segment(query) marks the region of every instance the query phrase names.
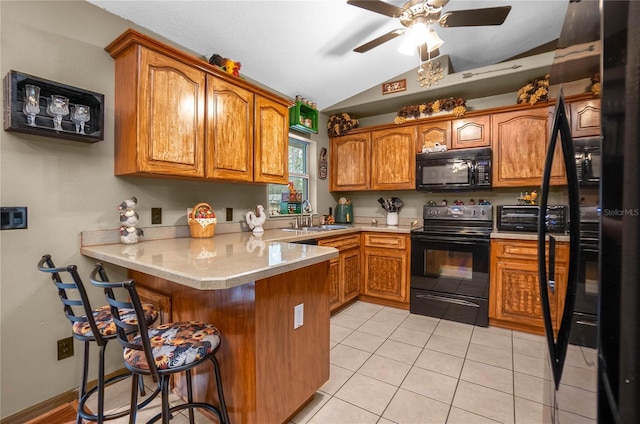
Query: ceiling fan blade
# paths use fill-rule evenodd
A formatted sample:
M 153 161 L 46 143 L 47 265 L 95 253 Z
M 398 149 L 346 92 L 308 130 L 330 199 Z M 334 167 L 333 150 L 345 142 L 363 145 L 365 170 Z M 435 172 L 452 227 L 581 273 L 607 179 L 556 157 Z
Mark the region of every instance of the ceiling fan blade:
M 462 10 L 449 12 L 442 15 L 439 22 L 442 27 L 484 26 L 493 25 L 501 25 L 505 20 L 511 9 L 511 6 L 505 6 L 501 7 L 497 7 L 481 9 Z
M 428 53 L 426 43 L 423 43 L 420 47 L 420 51 L 421 61 L 424 62 L 433 59 L 439 55 L 439 49 L 436 49 Z
M 366 52 L 404 33 L 406 31 L 403 29 L 397 29 L 392 31 L 374 39 L 354 49 L 355 52 L 362 53 Z
M 348 4 L 391 17 L 397 17 L 404 13 L 402 9 L 396 6 L 377 0 L 348 0 L 347 3 Z

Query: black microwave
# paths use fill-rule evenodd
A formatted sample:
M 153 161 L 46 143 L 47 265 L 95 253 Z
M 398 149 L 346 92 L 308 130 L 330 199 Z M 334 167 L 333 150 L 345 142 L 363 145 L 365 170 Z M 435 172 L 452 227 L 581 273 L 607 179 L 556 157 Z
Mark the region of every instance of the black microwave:
M 440 152 L 421 153 L 416 155 L 416 190 L 423 192 L 486 190 L 491 190 L 491 163 L 492 159 L 490 147 L 457 149 Z
M 578 138 L 574 139 L 575 158 L 579 184 L 582 186 L 598 186 L 601 174 L 601 158 L 600 137 L 589 137 L 587 138 Z

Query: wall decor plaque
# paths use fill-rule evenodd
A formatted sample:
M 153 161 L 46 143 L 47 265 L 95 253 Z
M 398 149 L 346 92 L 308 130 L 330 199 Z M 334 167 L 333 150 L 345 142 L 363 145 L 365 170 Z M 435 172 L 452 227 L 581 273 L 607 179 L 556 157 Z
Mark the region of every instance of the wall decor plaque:
M 407 87 L 406 84 L 406 79 L 401 79 L 403 80 L 399 80 L 385 83 L 382 84 L 382 95 L 384 95 L 398 92 L 405 91 Z
M 91 143 L 104 140 L 104 95 L 98 93 L 11 70 L 4 78 L 4 130 Z

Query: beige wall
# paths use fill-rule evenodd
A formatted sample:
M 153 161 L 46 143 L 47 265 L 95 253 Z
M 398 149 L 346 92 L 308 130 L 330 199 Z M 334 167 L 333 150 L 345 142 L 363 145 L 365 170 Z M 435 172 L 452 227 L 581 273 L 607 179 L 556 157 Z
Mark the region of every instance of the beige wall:
M 202 201 L 208 202 L 220 213 L 227 207 L 234 207 L 234 221 L 242 220 L 246 211 L 266 201 L 265 187 L 261 186 L 113 177 L 114 63 L 104 48 L 132 24 L 84 1 L 1 1 L 0 6 L 1 42 L 0 73 L 2 77 L 12 70 L 105 94 L 105 140 L 97 143 L 88 144 L 0 131 L 0 206 L 28 206 L 28 229 L 0 232 L 1 364 L 1 396 L 0 413 L 3 418 L 79 386 L 83 344 L 75 343 L 75 356 L 57 362 L 56 340 L 72 335 L 54 288 L 47 276 L 37 271 L 36 263 L 43 254 L 51 253 L 57 265 L 77 264 L 82 276 L 87 276 L 95 262 L 78 254 L 80 231 L 118 228 L 117 204 L 134 195 L 139 199 L 140 228 L 150 227 L 150 207 L 163 207 L 163 225 L 186 225 L 185 208 Z M 109 363 L 107 373 L 121 368 L 120 348 L 114 341 L 108 348 Z M 333 203 L 324 183 L 324 194 L 319 195 L 319 206 Z M 123 269 L 109 268 L 111 279 L 125 278 Z M 92 302 L 97 306 L 104 303 L 101 293 L 92 290 Z M 315 137 L 326 147 L 326 132 Z

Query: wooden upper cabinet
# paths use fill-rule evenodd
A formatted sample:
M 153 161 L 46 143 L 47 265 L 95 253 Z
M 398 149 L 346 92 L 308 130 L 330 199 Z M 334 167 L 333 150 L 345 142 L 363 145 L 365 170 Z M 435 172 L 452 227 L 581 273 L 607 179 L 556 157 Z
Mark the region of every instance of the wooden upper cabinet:
M 225 180 L 252 182 L 254 177 L 253 172 L 254 155 L 253 151 L 254 129 L 253 123 L 254 97 L 253 93 L 209 75 L 207 81 L 208 118 L 207 123 L 207 156 L 206 177 Z
M 371 180 L 370 189 L 377 190 L 415 189 L 415 127 L 407 126 L 372 132 L 371 139 Z
M 370 171 L 370 145 L 371 135 L 368 131 L 334 138 L 330 139 L 330 191 L 346 191 L 365 190 L 369 189 Z
M 573 137 L 598 136 L 601 134 L 601 108 L 599 99 L 590 99 L 570 103 L 572 135 Z
M 286 184 L 288 180 L 288 120 L 289 114 L 286 106 L 263 97 L 256 94 L 255 99 L 255 120 L 254 124 L 255 138 L 254 181 L 263 183 Z
M 205 74 L 178 61 L 141 46 L 134 45 L 123 52 L 116 62 L 115 115 L 115 175 L 146 174 L 173 175 L 193 177 L 202 177 L 204 173 L 205 89 Z
M 425 147 L 433 147 L 437 142 L 441 145 L 446 145 L 448 150 L 452 148 L 451 121 L 447 120 L 448 121 L 443 121 L 417 125 L 417 132 L 416 153 L 421 153 L 424 146 Z
M 288 111 L 289 101 L 245 80 L 230 75 L 201 59 L 164 44 L 136 31 L 129 29 L 105 48 L 115 60 L 115 175 L 141 175 L 229 181 L 271 183 L 285 184 L 288 180 Z
M 497 187 L 539 187 L 541 184 L 548 143 L 548 133 L 547 129 L 548 115 L 548 108 L 538 108 L 493 114 L 491 124 L 493 161 L 493 177 L 492 186 Z M 566 184 L 564 169 L 561 158 L 556 157 L 551 175 L 551 184 Z
M 451 148 L 456 149 L 461 148 L 488 147 L 491 143 L 491 115 L 480 115 L 465 119 L 456 119 L 451 122 L 452 127 L 451 134 Z

